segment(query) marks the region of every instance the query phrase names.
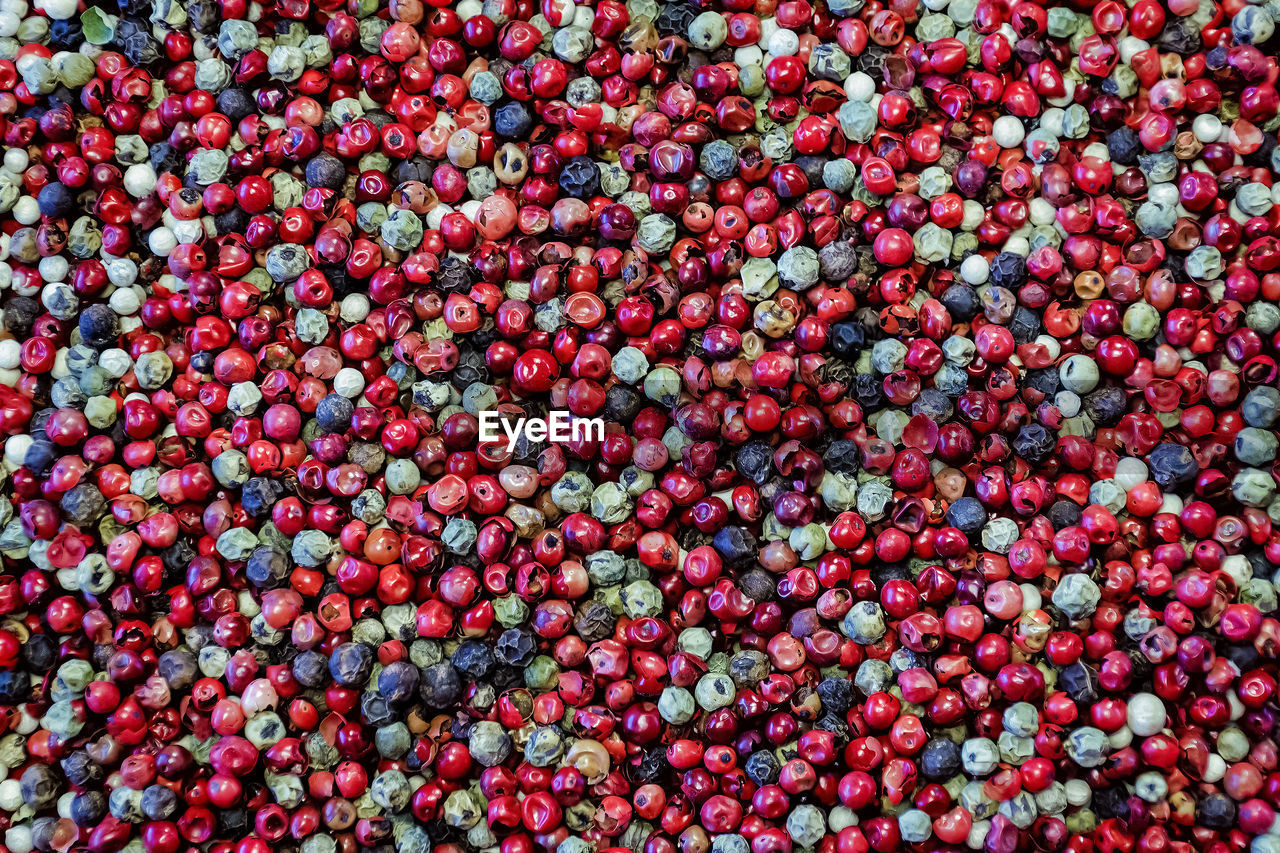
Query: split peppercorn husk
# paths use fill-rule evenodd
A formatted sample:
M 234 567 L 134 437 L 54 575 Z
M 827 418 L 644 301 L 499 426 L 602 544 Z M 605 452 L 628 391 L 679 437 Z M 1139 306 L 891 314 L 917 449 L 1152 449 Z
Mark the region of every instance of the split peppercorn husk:
M 1276 1 L 837 0 L 333 2 L 0 0 L 0 430 L 4 433 L 0 520 L 0 825 L 4 853 L 463 853 L 847 853 L 972 850 L 1089 853 L 1280 853 L 1277 652 L 1280 221 Z

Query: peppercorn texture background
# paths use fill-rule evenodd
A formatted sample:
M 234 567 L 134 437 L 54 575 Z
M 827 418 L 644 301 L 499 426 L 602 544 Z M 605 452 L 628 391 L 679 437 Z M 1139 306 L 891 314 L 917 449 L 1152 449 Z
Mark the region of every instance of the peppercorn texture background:
M 0 0 L 0 853 L 951 853 L 1280 853 L 1278 385 L 1280 214 L 1276 0 L 457 0 L 102 0 Z M 531 418 L 562 411 L 607 422 L 604 439 L 481 441 L 480 412 Z

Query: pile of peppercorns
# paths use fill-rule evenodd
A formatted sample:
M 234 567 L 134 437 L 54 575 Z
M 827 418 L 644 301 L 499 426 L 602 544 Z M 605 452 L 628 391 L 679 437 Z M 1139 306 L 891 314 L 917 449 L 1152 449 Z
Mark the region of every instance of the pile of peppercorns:
M 1277 459 L 1280 244 L 1278 0 L 430 0 L 0 0 L 0 432 L 0 853 L 950 853 L 1280 853 L 1280 503 Z M 574 432 L 554 442 L 508 426 L 569 412 Z

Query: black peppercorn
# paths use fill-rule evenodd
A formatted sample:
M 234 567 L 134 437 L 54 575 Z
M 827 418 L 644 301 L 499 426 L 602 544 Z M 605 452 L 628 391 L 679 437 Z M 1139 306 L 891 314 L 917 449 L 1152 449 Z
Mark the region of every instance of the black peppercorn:
M 337 190 L 341 189 L 346 179 L 346 168 L 342 161 L 335 156 L 325 153 L 320 153 L 308 161 L 305 172 L 306 182 L 310 186 Z
M 825 712 L 835 714 L 844 714 L 853 707 L 854 699 L 854 684 L 846 678 L 832 677 L 827 677 L 817 685 L 817 691 Z
M 31 694 L 31 679 L 27 673 L 19 671 L 0 671 L 0 704 L 15 705 L 25 701 Z
M 749 564 L 754 560 L 757 554 L 757 541 L 755 536 L 745 528 L 737 526 L 727 526 L 716 533 L 712 540 L 712 545 L 721 556 L 725 563 L 732 568 L 739 568 Z
M 250 582 L 259 587 L 264 589 L 276 587 L 287 577 L 291 569 L 288 556 L 280 551 L 269 546 L 260 546 L 252 552 L 245 568 L 245 573 Z
M 247 116 L 256 114 L 258 110 L 255 100 L 247 90 L 235 87 L 230 87 L 217 94 L 217 102 L 219 111 L 227 116 L 233 122 L 237 123 Z
M 537 650 L 537 644 L 531 632 L 520 628 L 510 628 L 503 632 L 494 647 L 494 656 L 500 662 L 510 666 L 523 667 L 532 662 Z
M 257 519 L 270 514 L 273 506 L 284 495 L 284 485 L 277 480 L 261 477 L 255 477 L 246 481 L 242 487 L 241 498 L 241 504 L 246 512 Z
M 377 679 L 378 690 L 388 701 L 394 704 L 402 703 L 413 698 L 417 691 L 417 687 L 420 675 L 418 668 L 409 663 L 402 661 L 395 661 L 385 666 L 379 673 Z
M 80 315 L 78 322 L 79 331 L 85 344 L 96 349 L 106 349 L 116 345 L 120 332 L 119 316 L 106 304 L 94 304 L 85 308 Z
M 1200 469 L 1189 448 L 1183 445 L 1169 444 L 1161 444 L 1152 449 L 1146 460 L 1153 480 L 1166 492 L 1179 491 L 1194 484 Z
M 598 193 L 600 185 L 600 175 L 599 170 L 594 161 L 584 155 L 571 158 L 565 165 L 559 177 L 559 185 L 561 189 L 567 196 L 582 199 L 590 198 Z
M 735 454 L 734 465 L 739 474 L 759 485 L 763 485 L 772 474 L 772 465 L 773 447 L 767 443 L 759 440 L 752 440 L 742 445 Z
M 302 652 L 293 660 L 291 669 L 295 678 L 304 686 L 310 688 L 318 688 L 324 686 L 328 679 L 328 661 L 323 654 L 315 650 L 307 650 Z
M 980 532 L 987 521 L 989 514 L 977 498 L 969 496 L 962 496 L 953 502 L 947 511 L 946 516 L 947 523 L 960 530 L 968 536 L 973 536 Z
M 527 107 L 516 101 L 511 101 L 500 106 L 493 112 L 493 128 L 495 133 L 500 136 L 513 139 L 520 139 L 526 137 L 533 127 L 534 120 Z
M 1012 448 L 1015 454 L 1033 464 L 1038 464 L 1049 458 L 1053 453 L 1057 445 L 1057 437 L 1045 427 L 1038 423 L 1025 424 L 1020 428 L 1012 443 Z
M 470 680 L 477 681 L 486 676 L 494 664 L 494 655 L 487 643 L 472 639 L 461 643 L 455 651 L 451 659 L 455 668 Z
M 329 661 L 329 672 L 338 684 L 345 687 L 361 687 L 369 680 L 375 660 L 372 647 L 362 643 L 342 643 L 334 649 Z
M 856 322 L 841 322 L 832 326 L 830 340 L 832 347 L 836 353 L 845 356 L 854 356 L 866 345 L 866 334 L 865 327 Z
M 960 772 L 962 765 L 960 746 L 950 739 L 943 737 L 937 737 L 929 740 L 922 751 L 920 758 L 920 769 L 925 777 L 934 780 L 948 779 Z
M 1073 700 L 1086 705 L 1096 702 L 1098 698 L 1097 672 L 1081 661 L 1064 667 L 1060 670 L 1058 682 L 1058 686 Z
M 1047 512 L 1047 516 L 1055 531 L 1079 524 L 1082 518 L 1082 510 L 1080 506 L 1072 501 L 1066 500 L 1059 500 L 1052 504 Z
M 78 827 L 94 827 L 107 816 L 108 806 L 106 795 L 99 791 L 88 791 L 77 795 L 71 800 L 70 818 Z
M 452 705 L 462 693 L 462 682 L 459 674 L 452 664 L 446 661 L 426 667 L 422 670 L 419 689 L 422 700 L 430 707 L 440 709 Z
M 758 786 L 770 785 L 776 782 L 780 776 L 781 766 L 777 758 L 771 750 L 757 750 L 749 755 L 743 769 L 748 778 Z
M 1117 387 L 1109 386 L 1097 390 L 1085 397 L 1082 402 L 1082 407 L 1084 411 L 1098 427 L 1108 427 L 1115 426 L 1123 416 L 1126 410 L 1128 401 L 1124 391 Z

